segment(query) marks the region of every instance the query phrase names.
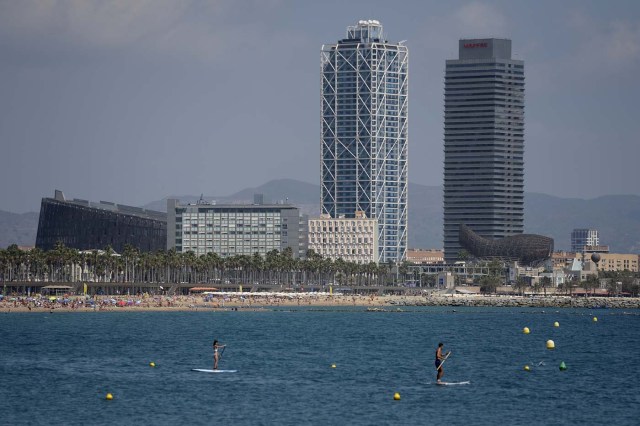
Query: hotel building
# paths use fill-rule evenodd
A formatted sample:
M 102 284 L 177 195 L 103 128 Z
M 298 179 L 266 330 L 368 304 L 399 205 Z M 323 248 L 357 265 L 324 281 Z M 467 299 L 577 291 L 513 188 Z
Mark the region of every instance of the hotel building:
M 335 260 L 340 258 L 345 261 L 366 264 L 373 262 L 377 263 L 378 243 L 377 234 L 378 228 L 376 219 L 367 219 L 363 212 L 356 212 L 355 218 L 332 218 L 327 215 L 317 218 L 309 219 L 308 228 L 308 247 L 323 257 Z
M 321 213 L 334 217 L 353 218 L 356 211 L 363 211 L 366 216 L 377 221 L 377 262 L 400 262 L 406 258 L 407 232 L 408 67 L 408 51 L 403 42 L 393 43 L 387 41 L 381 23 L 375 20 L 365 20 L 347 28 L 346 38 L 322 47 L 321 58 Z
M 252 255 L 257 253 L 264 256 L 268 252 L 274 250 L 281 251 L 288 247 L 292 249 L 294 259 L 304 257 L 306 250 L 306 239 L 305 220 L 301 220 L 298 208 L 285 204 L 213 204 L 200 201 L 196 204 L 179 205 L 177 200 L 170 198 L 167 202 L 167 249 L 175 248 L 177 252 L 193 252 L 198 256 L 216 252 L 220 257 L 229 257 L 237 255 Z
M 511 59 L 511 40 L 490 38 L 459 40 L 459 59 L 446 60 L 445 89 L 444 159 L 444 250 L 447 263 L 455 262 L 462 248 L 459 241 L 460 225 L 465 225 L 480 236 L 489 239 L 499 239 L 523 233 L 524 219 L 524 61 Z

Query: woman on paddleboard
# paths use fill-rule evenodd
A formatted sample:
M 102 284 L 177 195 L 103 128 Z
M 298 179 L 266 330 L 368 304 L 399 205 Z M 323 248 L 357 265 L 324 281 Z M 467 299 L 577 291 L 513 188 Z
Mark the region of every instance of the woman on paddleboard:
M 217 340 L 213 341 L 214 361 L 214 365 L 213 369 L 216 370 L 218 369 L 218 364 L 219 358 L 221 354 L 219 354 L 219 349 L 223 348 L 227 345 L 223 345 L 219 344 Z
M 435 365 L 437 373 L 437 383 L 440 383 L 444 372 L 443 367 L 442 369 L 442 364 L 450 354 L 450 351 L 443 355 L 443 349 L 444 343 L 439 343 L 436 351 L 435 358 Z

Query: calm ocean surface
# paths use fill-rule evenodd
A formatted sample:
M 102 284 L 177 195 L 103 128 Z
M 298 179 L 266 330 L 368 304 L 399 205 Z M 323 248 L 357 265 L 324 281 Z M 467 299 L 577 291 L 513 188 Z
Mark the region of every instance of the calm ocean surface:
M 207 424 L 323 424 L 464 424 L 469 425 L 596 424 L 637 425 L 640 419 L 640 319 L 636 310 L 630 315 L 614 310 L 584 310 L 457 308 L 420 308 L 399 312 L 367 312 L 357 310 L 286 310 L 254 312 L 171 312 L 0 314 L 0 424 Z M 439 387 L 435 383 L 434 352 L 440 340 L 453 352 L 445 366 L 445 381 L 471 381 L 471 385 Z M 191 373 L 190 368 L 212 368 L 212 339 L 228 344 L 219 368 L 239 370 L 234 374 Z M 551 352 L 544 345 L 551 338 L 557 347 Z M 569 370 L 560 373 L 558 366 L 564 360 Z M 394 392 L 401 393 L 401 401 L 393 401 Z M 104 399 L 108 391 L 115 397 L 111 402 Z M 531 328 L 529 336 L 521 333 L 524 326 Z M 531 372 L 522 371 L 525 364 L 531 365 Z

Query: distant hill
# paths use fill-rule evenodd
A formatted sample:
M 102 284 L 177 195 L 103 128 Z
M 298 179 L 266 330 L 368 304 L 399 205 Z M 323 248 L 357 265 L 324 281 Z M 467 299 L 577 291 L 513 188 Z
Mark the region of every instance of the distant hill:
M 12 244 L 16 244 L 20 246 L 34 246 L 35 244 L 38 223 L 39 217 L 39 213 L 31 212 L 20 214 L 12 213 L 0 210 L 0 248 L 4 248 Z
M 592 227 L 599 230 L 601 243 L 610 245 L 612 252 L 627 253 L 640 253 L 640 196 L 628 195 L 604 196 L 588 200 L 556 197 L 537 193 L 525 193 L 525 232 L 546 235 L 554 238 L 556 250 L 570 249 L 570 233 L 575 228 Z M 409 247 L 434 248 L 442 247 L 443 233 L 443 195 L 441 187 L 409 183 Z M 320 186 L 290 179 L 272 180 L 256 188 L 248 188 L 227 196 L 203 196 L 207 200 L 214 200 L 220 203 L 252 203 L 255 192 L 264 194 L 266 202 L 287 202 L 298 206 L 303 213 L 316 216 L 320 213 L 319 200 Z M 38 213 L 14 214 L 0 211 L 0 248 L 13 243 L 21 245 L 34 245 L 37 229 Z M 177 198 L 183 203 L 195 202 L 201 196 L 191 195 L 169 197 L 146 204 L 144 208 L 166 212 L 166 198 Z
M 317 185 L 290 179 L 279 179 L 270 181 L 260 186 L 252 188 L 247 188 L 233 194 L 224 196 L 205 195 L 204 198 L 208 201 L 215 201 L 219 203 L 248 203 L 253 202 L 254 194 L 258 193 L 263 194 L 266 203 L 273 202 L 273 203 L 281 201 L 296 205 L 314 205 L 319 212 L 320 187 Z M 201 196 L 189 195 L 174 195 L 163 198 L 162 200 L 154 201 L 143 206 L 145 208 L 158 211 L 166 211 L 166 201 L 169 197 L 178 199 L 183 203 L 192 203 L 198 200 Z

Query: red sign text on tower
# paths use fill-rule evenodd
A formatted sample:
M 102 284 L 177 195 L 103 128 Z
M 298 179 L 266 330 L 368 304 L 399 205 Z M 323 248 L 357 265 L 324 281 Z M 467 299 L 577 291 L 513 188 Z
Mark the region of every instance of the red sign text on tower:
M 484 48 L 488 47 L 488 43 L 486 42 L 483 42 L 479 43 L 466 43 L 464 44 L 464 48 Z

